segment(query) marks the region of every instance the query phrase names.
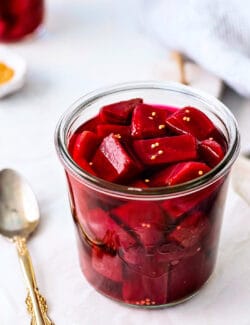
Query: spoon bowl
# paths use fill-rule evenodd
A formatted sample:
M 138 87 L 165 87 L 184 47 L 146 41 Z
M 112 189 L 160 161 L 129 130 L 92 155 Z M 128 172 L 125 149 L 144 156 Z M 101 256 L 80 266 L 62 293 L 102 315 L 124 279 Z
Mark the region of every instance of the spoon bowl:
M 0 234 L 12 240 L 16 245 L 18 255 L 28 291 L 28 295 L 26 299 L 26 303 L 28 311 L 31 315 L 32 319 L 31 324 L 42 325 L 54 325 L 47 315 L 47 304 L 45 298 L 40 293 L 37 285 L 34 271 L 30 255 L 26 244 L 26 240 L 31 233 L 35 230 L 39 223 L 39 210 L 36 198 L 31 188 L 23 178 L 15 171 L 11 169 L 5 169 L 0 172 Z
M 25 180 L 15 171 L 10 169 L 9 169 L 5 169 L 0 172 L 0 233 L 6 237 L 11 238 L 18 236 L 27 238 L 36 228 L 39 222 L 39 209 L 36 198 L 32 190 Z

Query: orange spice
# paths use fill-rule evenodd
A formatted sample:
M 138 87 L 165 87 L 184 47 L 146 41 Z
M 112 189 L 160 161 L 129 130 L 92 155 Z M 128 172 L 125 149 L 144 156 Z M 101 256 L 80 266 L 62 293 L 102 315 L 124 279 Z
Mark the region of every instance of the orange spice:
M 13 69 L 2 62 L 0 62 L 0 85 L 4 84 L 8 82 L 12 79 L 14 75 L 14 71 Z

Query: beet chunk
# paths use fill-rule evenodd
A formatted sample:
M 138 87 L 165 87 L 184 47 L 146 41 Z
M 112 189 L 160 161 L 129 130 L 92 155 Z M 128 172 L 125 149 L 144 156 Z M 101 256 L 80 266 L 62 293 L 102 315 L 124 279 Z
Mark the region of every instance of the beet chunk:
M 161 206 L 168 216 L 173 223 L 180 218 L 186 213 L 194 209 L 198 210 L 203 209 L 201 210 L 206 210 L 210 208 L 211 204 L 211 200 L 215 199 L 221 184 L 221 181 L 213 184 L 208 187 L 198 191 L 182 197 L 173 198 L 162 202 Z
M 170 186 L 180 184 L 191 180 L 200 177 L 209 171 L 210 171 L 210 168 L 205 164 L 200 162 L 196 162 L 190 161 L 188 162 L 183 162 L 172 165 L 166 168 L 161 171 L 154 174 L 151 178 L 150 182 L 150 186 L 156 187 L 161 186 Z
M 92 157 L 100 143 L 100 139 L 99 138 L 94 132 L 88 131 L 83 131 L 82 133 L 78 134 L 75 140 L 72 154 L 72 158 L 78 163 L 78 160 L 83 159 L 87 161 L 89 161 Z
M 215 166 L 223 159 L 224 155 L 224 151 L 221 145 L 217 142 L 211 139 L 209 139 L 202 141 L 199 145 L 199 152 L 201 157 L 210 167 L 214 167 Z
M 109 124 L 99 124 L 97 127 L 97 135 L 101 137 L 102 138 L 107 136 L 113 133 L 117 138 L 128 137 L 130 136 L 130 126 L 123 125 Z
M 92 252 L 92 268 L 103 276 L 111 280 L 118 282 L 122 281 L 123 278 L 122 273 L 122 266 L 121 261 L 118 255 L 112 255 L 108 254 L 101 249 L 97 247 L 93 247 Z
M 160 262 L 173 263 L 174 265 L 176 261 L 180 261 L 179 260 L 187 255 L 187 250 L 186 250 L 181 246 L 178 244 L 174 242 L 170 242 L 168 243 L 164 243 L 157 248 L 157 252 L 156 256 L 158 264 Z
M 182 299 L 188 296 L 193 293 L 200 288 L 200 287 L 205 281 L 204 277 L 202 273 L 204 268 L 205 257 L 202 251 L 198 251 L 195 255 L 184 258 L 180 260 L 177 264 L 172 266 L 169 273 L 168 298 L 172 302 L 176 300 Z
M 153 278 L 139 274 L 128 268 L 126 273 L 126 279 L 123 284 L 123 298 L 125 302 L 143 306 L 154 305 L 158 305 L 163 304 L 167 302 L 167 294 L 168 280 L 167 273 L 159 277 Z
M 129 247 L 135 244 L 135 240 L 130 233 L 126 231 L 112 219 L 108 212 L 105 211 L 100 208 L 95 208 L 86 213 L 87 226 L 92 236 L 94 236 L 95 240 L 101 241 L 105 244 L 110 248 L 117 249 L 118 246 Z
M 120 249 L 119 254 L 121 258 L 128 266 L 132 270 L 142 275 L 155 278 L 164 275 L 167 271 L 168 266 L 165 259 L 160 260 L 157 255 L 157 247 L 152 246 L 144 247 L 141 245 L 136 244 L 125 249 Z
M 119 140 L 114 134 L 110 134 L 110 135 L 104 138 L 100 146 L 97 150 L 92 160 L 92 167 L 99 177 L 111 182 L 120 182 L 125 180 L 127 181 L 137 174 L 140 170 L 139 163 L 133 160 L 126 151 Z
M 204 113 L 197 109 L 192 107 L 185 107 L 179 110 L 166 119 L 166 124 L 168 129 L 178 134 L 183 134 L 187 133 L 191 134 L 199 140 L 203 140 L 209 137 L 216 129 L 212 122 Z
M 197 244 L 202 240 L 205 235 L 209 233 L 211 227 L 207 217 L 205 216 L 200 212 L 194 212 L 194 213 L 185 218 L 175 229 L 168 237 L 168 239 L 179 244 L 180 245 L 185 248 L 189 248 Z
M 117 221 L 124 225 L 134 233 L 137 235 L 143 245 L 146 246 L 154 245 L 162 240 L 163 233 L 163 229 L 165 222 L 165 218 L 163 213 L 160 207 L 156 203 L 152 202 L 129 202 L 116 208 L 111 211 L 112 215 L 117 218 Z
M 154 138 L 158 136 L 162 136 L 166 134 L 166 130 L 165 121 L 169 114 L 167 110 L 156 108 L 153 106 L 145 104 L 139 104 L 134 110 L 133 112 L 131 126 L 131 133 L 132 137 L 140 139 L 141 138 Z
M 177 136 L 157 138 L 144 140 L 135 140 L 133 143 L 133 147 L 136 154 L 143 163 L 147 165 L 155 165 L 171 163 L 188 160 L 193 160 L 197 158 L 196 142 L 195 138 L 191 135 L 180 135 L 182 136 Z
M 99 117 L 101 121 L 105 123 L 118 124 L 130 124 L 131 116 L 134 109 L 137 105 L 143 102 L 143 100 L 139 98 L 119 102 L 108 105 L 102 107 L 99 113 Z

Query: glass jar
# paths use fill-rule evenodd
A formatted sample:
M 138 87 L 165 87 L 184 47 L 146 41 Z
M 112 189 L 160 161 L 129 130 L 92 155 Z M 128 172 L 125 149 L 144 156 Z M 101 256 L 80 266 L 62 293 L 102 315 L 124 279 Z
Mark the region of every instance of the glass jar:
M 43 21 L 44 15 L 44 0 L 0 0 L 0 41 L 5 42 L 11 42 L 18 41 L 26 36 L 31 34 L 38 29 L 41 25 Z
M 57 128 L 55 138 L 57 152 L 66 172 L 72 213 L 76 227 L 80 262 L 83 273 L 91 285 L 102 294 L 126 304 L 148 308 L 167 306 L 179 303 L 191 297 L 198 292 L 211 276 L 215 265 L 223 211 L 227 189 L 229 172 L 239 152 L 239 134 L 235 120 L 231 113 L 220 101 L 200 92 L 179 84 L 156 82 L 139 82 L 120 85 L 90 93 L 77 101 L 62 117 Z M 69 139 L 79 126 L 98 114 L 100 107 L 114 102 L 139 97 L 148 103 L 178 107 L 193 106 L 203 111 L 215 124 L 225 137 L 228 149 L 224 159 L 208 173 L 197 179 L 176 186 L 140 189 L 111 183 L 94 176 L 83 170 L 72 160 L 68 150 Z

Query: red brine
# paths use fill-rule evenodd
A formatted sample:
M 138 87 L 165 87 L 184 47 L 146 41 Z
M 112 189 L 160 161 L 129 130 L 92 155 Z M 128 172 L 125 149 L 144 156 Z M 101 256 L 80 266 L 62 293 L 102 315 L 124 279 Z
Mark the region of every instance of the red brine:
M 28 35 L 32 33 L 42 24 L 44 16 L 44 0 L 0 0 L 0 41 L 6 42 L 10 42 L 17 41 Z
M 162 306 L 183 300 L 197 292 L 210 276 L 215 264 L 219 233 L 219 229 L 222 212 L 220 206 L 224 193 L 225 181 L 224 177 L 197 191 L 172 198 L 162 198 L 156 201 L 125 199 L 98 192 L 91 188 L 83 185 L 78 179 L 68 173 L 68 179 L 70 186 L 73 212 L 78 231 L 81 267 L 87 279 L 97 290 L 110 297 L 125 303 L 141 306 Z M 210 172 L 221 162 L 227 150 L 226 140 L 223 134 L 201 110 L 193 107 L 178 108 L 148 104 L 139 98 L 124 101 L 101 107 L 99 115 L 81 125 L 69 139 L 68 149 L 73 159 L 85 172 L 103 180 L 130 187 L 141 189 L 176 186 L 198 179 Z

